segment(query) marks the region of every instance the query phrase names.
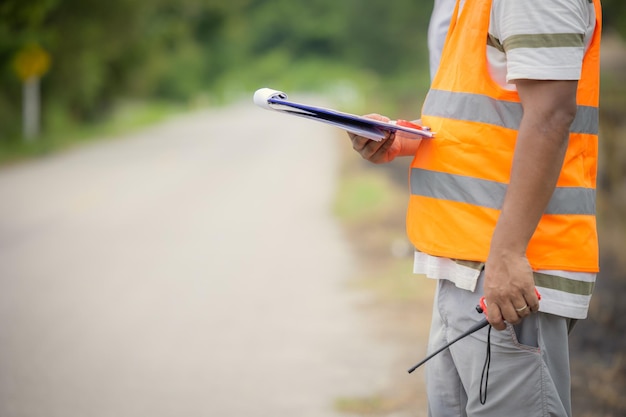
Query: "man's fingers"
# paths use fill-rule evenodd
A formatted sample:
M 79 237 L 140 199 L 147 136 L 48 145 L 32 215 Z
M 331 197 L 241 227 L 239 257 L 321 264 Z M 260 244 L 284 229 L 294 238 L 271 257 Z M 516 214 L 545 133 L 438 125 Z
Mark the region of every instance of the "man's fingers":
M 526 317 L 538 311 L 539 309 L 539 300 L 535 293 L 533 292 L 523 298 L 521 296 L 512 302 L 492 303 L 489 304 L 489 321 L 492 326 L 498 330 L 504 330 L 506 327 L 506 322 L 514 325 L 519 323 Z
M 517 303 L 503 302 L 501 304 L 489 303 L 488 315 L 488 319 L 491 325 L 498 330 L 504 330 L 506 327 L 506 322 L 514 325 L 520 323 L 523 318 L 531 314 L 530 307 L 522 301 L 518 301 Z
M 373 113 L 369 114 L 362 116 L 368 118 L 375 120 L 386 122 L 388 122 L 391 120 L 387 117 L 376 113 Z
M 497 304 L 489 304 L 488 315 L 488 320 L 491 325 L 497 330 L 503 330 L 506 328 L 506 324 L 503 319 L 501 311 Z
M 528 306 L 531 313 L 534 313 L 539 311 L 539 298 L 535 289 L 532 290 L 534 291 L 524 294 L 525 300 Z
M 387 134 L 385 138 L 380 141 L 375 141 L 350 133 L 348 134 L 352 142 L 353 149 L 359 153 L 361 157 L 371 162 L 377 163 L 384 160 L 389 149 L 392 145 L 395 139 L 394 135 Z
M 504 321 L 505 321 L 511 324 L 518 324 L 522 318 L 521 314 L 524 312 L 518 312 L 515 307 L 512 303 L 508 303 L 501 307 L 501 313 L 503 317 Z
M 353 149 L 359 153 L 361 157 L 371 162 L 376 163 L 388 162 L 390 160 L 387 155 L 387 154 L 395 139 L 394 135 L 387 131 L 385 137 L 380 141 L 371 140 L 360 136 L 351 132 L 347 132 L 353 146 Z M 390 119 L 384 116 L 377 114 L 369 114 L 364 116 L 364 117 L 389 123 Z
M 530 306 L 525 298 L 520 297 L 520 298 L 513 302 L 514 309 L 517 314 L 520 318 L 524 318 L 532 313 Z
M 361 152 L 368 143 L 368 142 L 372 142 L 368 139 L 349 132 L 348 135 L 352 143 L 354 151 Z
M 390 135 L 392 136 L 388 136 L 380 142 L 379 141 L 380 145 L 368 159 L 373 162 L 378 162 L 386 157 L 386 155 L 393 143 L 395 139 L 395 135 Z

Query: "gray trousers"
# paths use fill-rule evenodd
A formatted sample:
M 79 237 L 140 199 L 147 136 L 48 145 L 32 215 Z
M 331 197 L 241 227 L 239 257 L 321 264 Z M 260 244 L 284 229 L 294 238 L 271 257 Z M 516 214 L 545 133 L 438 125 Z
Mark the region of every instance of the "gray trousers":
M 488 375 L 485 405 L 480 402 L 481 383 L 487 350 L 488 326 L 461 340 L 426 363 L 427 391 L 430 417 L 541 417 L 571 417 L 571 405 L 568 337 L 571 319 L 543 313 L 538 313 L 525 318 L 521 324 L 515 326 L 509 325 L 502 332 L 491 328 L 490 341 L 491 360 Z M 474 309 L 482 295 L 483 279 L 482 273 L 475 292 L 458 289 L 454 284 L 446 280 L 439 280 L 435 298 L 429 344 L 429 351 L 433 351 L 462 333 L 484 317 Z M 483 377 L 483 396 L 485 392 L 485 382 Z

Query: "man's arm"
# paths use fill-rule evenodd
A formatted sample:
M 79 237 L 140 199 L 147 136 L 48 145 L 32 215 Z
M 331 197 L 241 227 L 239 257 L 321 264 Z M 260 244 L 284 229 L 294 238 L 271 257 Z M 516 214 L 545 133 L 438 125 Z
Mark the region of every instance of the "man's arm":
M 489 308 L 489 321 L 498 331 L 505 328 L 504 320 L 514 325 L 530 313 L 538 310 L 538 300 L 534 290 L 534 282 L 531 268 L 526 257 L 527 246 L 552 195 L 559 177 L 568 143 L 569 129 L 576 113 L 576 97 L 577 81 L 555 81 L 517 80 L 516 84 L 524 112 L 517 139 L 510 180 L 500 216 L 493 235 L 485 272 L 484 292 Z M 526 305 L 530 307 L 520 312 L 515 310 Z

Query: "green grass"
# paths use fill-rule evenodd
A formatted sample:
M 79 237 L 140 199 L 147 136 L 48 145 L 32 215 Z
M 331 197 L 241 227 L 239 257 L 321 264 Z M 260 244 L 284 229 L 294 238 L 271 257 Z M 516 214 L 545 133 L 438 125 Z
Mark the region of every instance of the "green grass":
M 397 200 L 395 196 L 395 191 L 389 181 L 385 176 L 374 173 L 364 173 L 359 175 L 344 177 L 340 181 L 334 207 L 334 213 L 341 220 L 351 223 L 357 223 L 362 221 L 379 217 L 383 215 L 391 209 Z
M 355 284 L 358 287 L 375 294 L 381 302 L 397 303 L 412 302 L 418 303 L 425 300 L 429 302 L 432 294 L 432 282 L 425 277 L 413 273 L 413 259 L 410 257 L 397 259 L 390 259 L 388 263 L 379 271 L 375 271 L 360 278 Z
M 388 400 L 378 395 L 374 395 L 370 397 L 342 397 L 335 400 L 334 406 L 335 410 L 343 413 L 359 415 L 361 416 L 368 415 L 378 415 L 382 412 L 389 410 Z
M 0 143 L 0 165 L 6 164 L 34 157 L 46 155 L 63 150 L 84 142 L 109 137 L 136 130 L 142 127 L 149 126 L 188 109 L 187 106 L 155 101 L 153 102 L 131 102 L 120 104 L 109 118 L 101 122 L 87 125 L 71 123 L 58 113 L 52 112 L 49 118 L 50 128 L 38 137 L 28 142 L 19 137 L 12 138 Z

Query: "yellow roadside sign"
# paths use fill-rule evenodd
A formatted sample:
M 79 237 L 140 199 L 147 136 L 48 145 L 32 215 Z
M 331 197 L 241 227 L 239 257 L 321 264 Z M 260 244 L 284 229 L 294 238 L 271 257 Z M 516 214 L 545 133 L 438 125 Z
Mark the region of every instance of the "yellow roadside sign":
M 22 81 L 26 81 L 33 77 L 39 78 L 47 72 L 50 66 L 50 55 L 42 48 L 37 44 L 29 44 L 20 50 L 14 57 L 13 66 L 15 71 Z

